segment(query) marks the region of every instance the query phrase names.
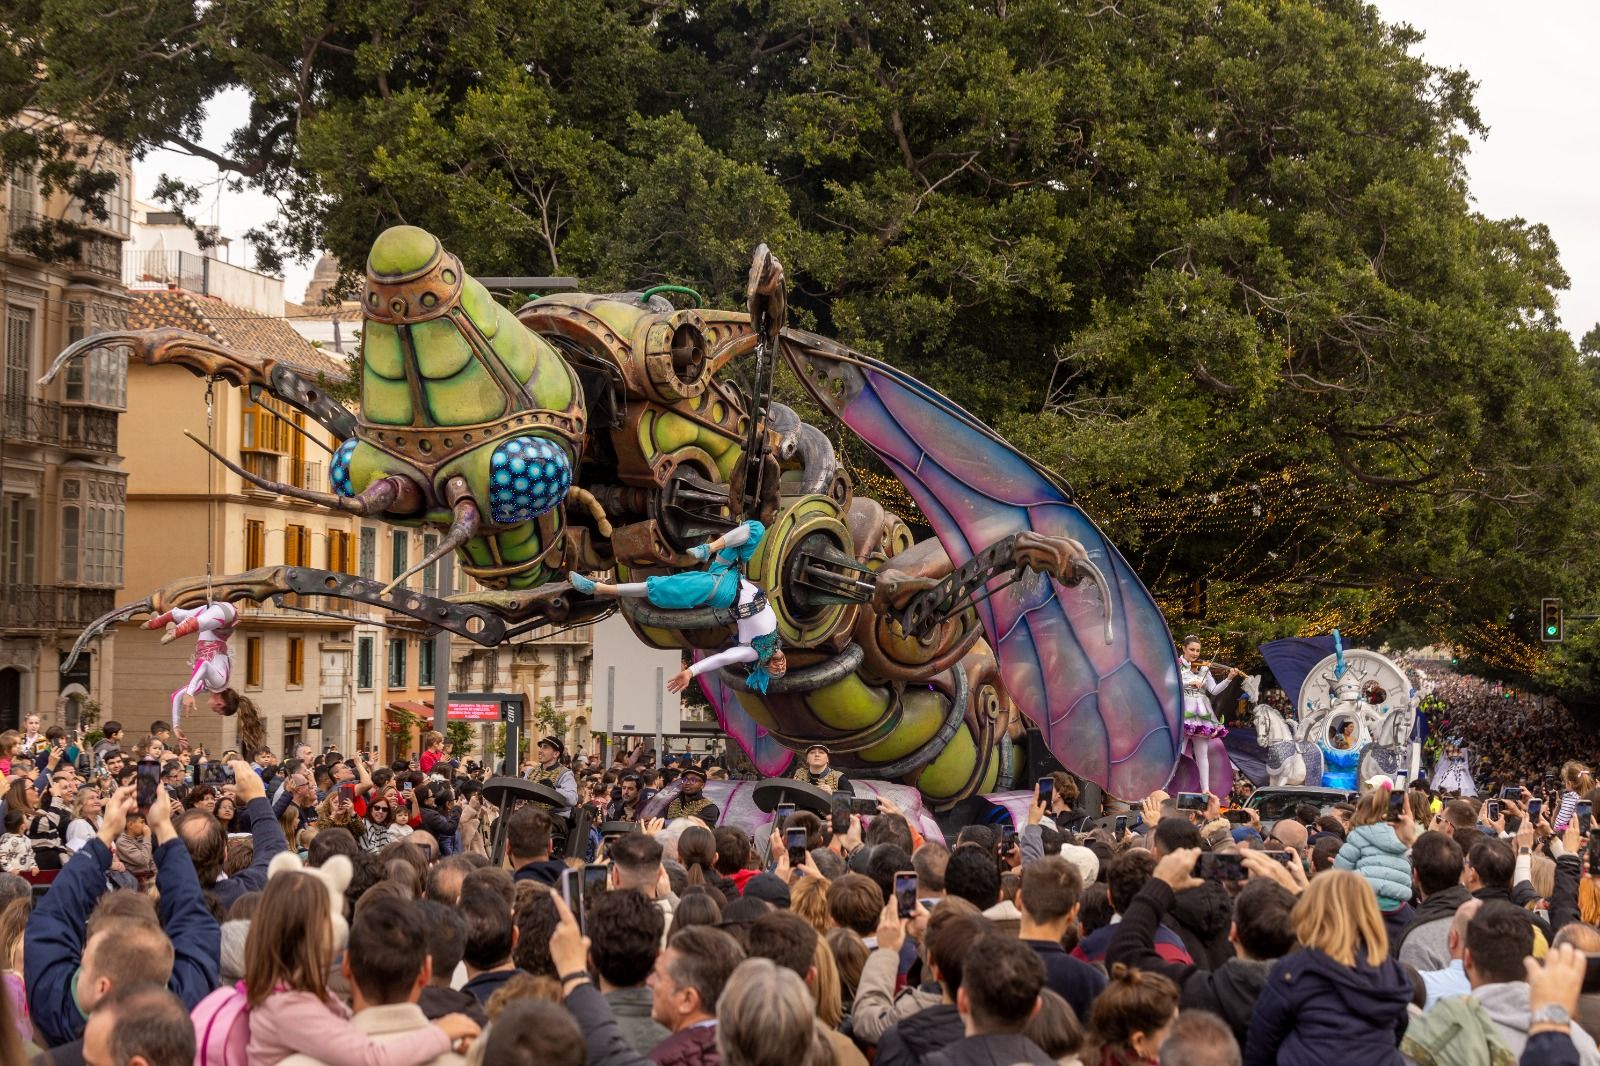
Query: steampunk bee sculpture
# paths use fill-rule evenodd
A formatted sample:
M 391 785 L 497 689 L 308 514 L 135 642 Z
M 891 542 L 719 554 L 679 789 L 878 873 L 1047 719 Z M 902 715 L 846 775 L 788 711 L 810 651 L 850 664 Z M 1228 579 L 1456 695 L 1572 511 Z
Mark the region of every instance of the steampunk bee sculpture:
M 339 439 L 326 493 L 263 480 L 214 452 L 215 458 L 259 487 L 342 512 L 444 532 L 437 550 L 410 568 L 413 574 L 451 552 L 480 587 L 443 599 L 347 574 L 277 565 L 226 578 L 179 580 L 99 620 L 82 634 L 73 654 L 112 623 L 214 600 L 258 602 L 292 593 L 332 596 L 381 606 L 491 647 L 542 625 L 583 623 L 614 606 L 573 593 L 569 573 L 634 581 L 699 564 L 689 549 L 754 518 L 767 530 L 745 571 L 773 608 L 789 669 L 758 693 L 730 666 L 699 678 L 725 727 L 767 775 L 782 772 L 796 749 L 824 742 L 853 777 L 906 782 L 941 810 L 1004 781 L 999 739 L 1011 704 L 1037 725 L 1062 763 L 1116 795 L 1140 796 L 1168 781 L 1181 745 L 1179 681 L 1165 620 L 1131 568 L 1074 503 L 1069 489 L 946 398 L 886 365 L 814 334 L 784 327 L 783 269 L 763 246 L 755 252 L 745 312 L 676 307 L 653 293 L 548 295 L 508 311 L 428 232 L 403 225 L 380 234 L 367 260 L 359 415 L 347 410 L 290 367 L 179 329 L 99 334 L 65 349 L 46 377 L 92 347 L 127 344 L 140 358 L 271 394 L 316 420 Z M 922 540 L 877 501 L 858 494 L 824 433 L 769 397 L 772 367 L 780 355 L 820 406 L 871 447 L 908 490 L 936 536 Z M 731 642 L 734 619 L 716 609 L 665 610 L 638 599 L 617 603 L 643 642 L 706 656 Z M 752 388 L 735 384 L 734 367 L 751 368 Z

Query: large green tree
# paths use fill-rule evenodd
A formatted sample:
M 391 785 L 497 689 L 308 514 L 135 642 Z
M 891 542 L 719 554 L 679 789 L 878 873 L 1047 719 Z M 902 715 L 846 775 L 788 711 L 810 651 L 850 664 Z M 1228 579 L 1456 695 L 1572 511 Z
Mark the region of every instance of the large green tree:
M 1531 612 L 1542 594 L 1580 603 L 1600 592 L 1588 534 L 1596 524 L 1597 378 L 1555 319 L 1555 294 L 1567 284 L 1548 231 L 1534 222 L 1484 218 L 1467 196 L 1468 139 L 1483 133 L 1467 73 L 1429 65 L 1414 54 L 1419 35 L 1353 0 L 571 0 L 465 0 L 448 6 L 412 0 L 139 0 L 117 39 L 76 47 L 89 0 L 31 0 L 0 19 L 11 45 L 0 118 L 37 106 L 134 143 L 185 145 L 283 202 L 283 215 L 263 238 L 270 257 L 328 247 L 353 266 L 380 228 L 401 220 L 433 228 L 480 273 L 563 271 L 605 288 L 676 279 L 733 302 L 751 245 L 765 239 L 788 261 L 799 319 L 904 367 L 957 398 L 1066 476 L 1159 595 L 1175 626 L 1204 631 L 1232 655 L 1260 637 L 1340 627 L 1358 638 L 1457 639 L 1498 669 L 1536 671 Z M 220 87 L 243 86 L 254 99 L 251 121 L 215 152 L 194 143 L 205 99 Z M 16 133 L 0 144 L 7 160 L 67 157 L 61 145 Z M 1554 669 L 1580 677 L 1593 655 L 1575 646 Z

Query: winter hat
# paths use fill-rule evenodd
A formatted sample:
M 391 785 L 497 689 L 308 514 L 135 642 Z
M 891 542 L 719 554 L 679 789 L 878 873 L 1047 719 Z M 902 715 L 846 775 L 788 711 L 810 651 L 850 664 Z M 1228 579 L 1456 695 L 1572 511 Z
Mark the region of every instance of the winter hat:
M 353 866 L 345 855 L 333 855 L 319 867 L 303 866 L 297 854 L 290 852 L 283 852 L 274 857 L 268 867 L 269 879 L 281 875 L 308 876 L 317 878 L 325 887 L 329 896 L 333 943 L 335 954 L 343 951 L 348 941 L 349 928 L 345 915 L 345 891 L 353 878 Z
M 743 898 L 761 900 L 781 909 L 788 909 L 791 904 L 791 894 L 788 886 L 774 874 L 763 872 L 747 880 L 743 893 Z
M 1100 857 L 1088 847 L 1070 844 L 1062 844 L 1059 853 L 1060 857 L 1068 861 L 1077 871 L 1083 885 L 1087 886 L 1097 879 L 1100 868 Z

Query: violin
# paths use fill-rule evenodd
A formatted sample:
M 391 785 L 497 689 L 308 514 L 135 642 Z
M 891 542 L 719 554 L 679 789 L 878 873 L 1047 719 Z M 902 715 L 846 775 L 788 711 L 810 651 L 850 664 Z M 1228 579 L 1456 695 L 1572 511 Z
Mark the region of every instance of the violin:
M 1228 664 L 1213 660 L 1197 660 L 1192 663 L 1185 661 L 1184 666 L 1196 672 L 1205 669 L 1216 668 L 1223 669 L 1242 677 L 1245 676 L 1243 671 Z

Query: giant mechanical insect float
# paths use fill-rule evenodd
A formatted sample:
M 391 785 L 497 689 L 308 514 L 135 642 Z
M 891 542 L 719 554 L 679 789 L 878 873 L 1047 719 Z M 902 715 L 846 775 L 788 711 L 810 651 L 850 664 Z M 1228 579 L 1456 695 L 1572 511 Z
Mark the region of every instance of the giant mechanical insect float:
M 183 608 L 309 593 L 377 605 L 490 647 L 544 625 L 579 624 L 619 608 L 642 641 L 707 659 L 739 643 L 739 604 L 662 607 L 647 599 L 583 596 L 589 581 L 634 583 L 700 566 L 703 545 L 755 520 L 765 531 L 738 569 L 764 595 L 788 669 L 749 681 L 771 655 L 725 656 L 698 677 L 726 729 L 767 775 L 782 773 L 795 751 L 820 741 L 852 776 L 911 784 L 938 810 L 997 787 L 1006 697 L 1037 726 L 1061 763 L 1118 796 L 1141 797 L 1170 779 L 1182 743 L 1180 685 L 1166 621 L 1128 564 L 1073 501 L 1070 489 L 952 402 L 894 368 L 811 333 L 785 328 L 783 269 L 763 246 L 754 255 L 746 312 L 675 307 L 656 293 L 546 295 L 508 311 L 427 231 L 403 226 L 386 230 L 371 247 L 364 290 L 360 415 L 348 411 L 290 366 L 178 329 L 100 334 L 65 349 L 46 377 L 97 345 L 129 345 L 138 358 L 273 395 L 318 422 L 337 438 L 328 493 L 267 481 L 212 453 L 251 484 L 337 512 L 443 532 L 439 546 L 411 574 L 452 552 L 479 587 L 444 599 L 346 574 L 288 565 L 175 582 L 97 621 L 78 639 L 78 649 L 116 621 Z M 781 355 L 817 404 L 866 443 L 909 491 L 936 537 L 918 541 L 902 519 L 856 491 L 825 434 L 770 397 L 773 365 Z

